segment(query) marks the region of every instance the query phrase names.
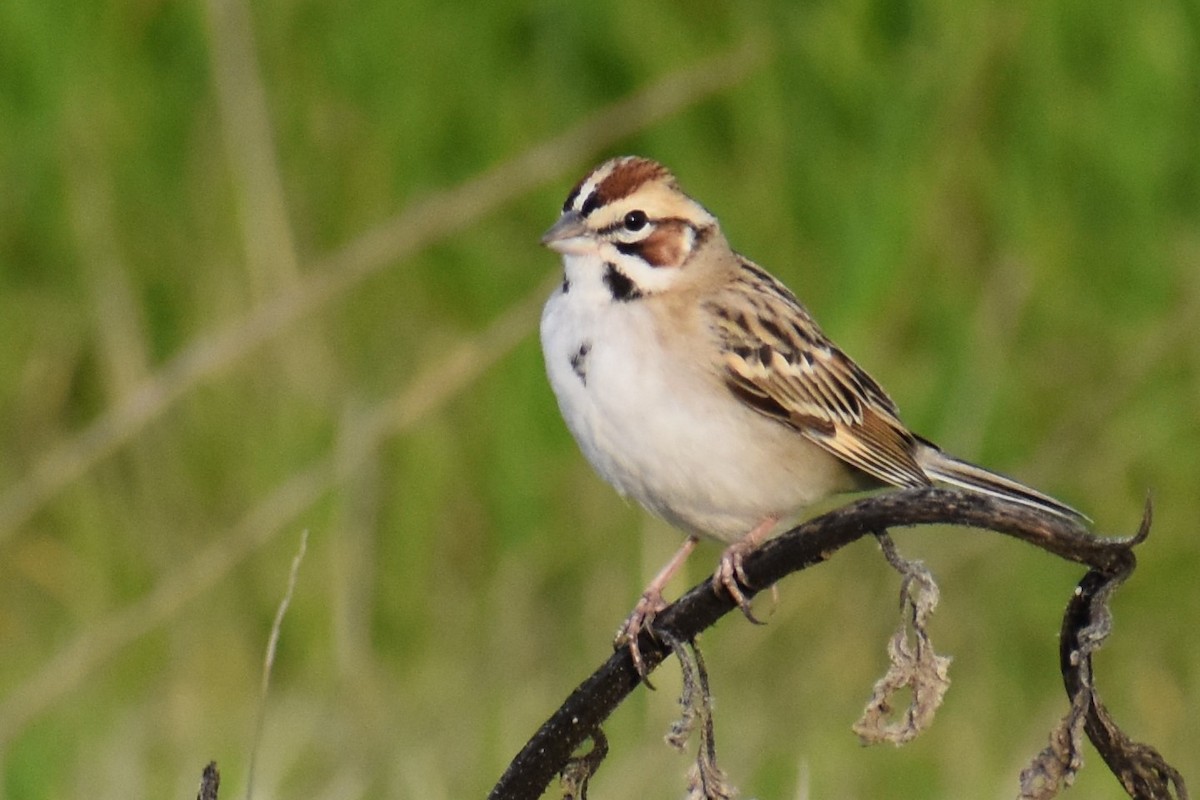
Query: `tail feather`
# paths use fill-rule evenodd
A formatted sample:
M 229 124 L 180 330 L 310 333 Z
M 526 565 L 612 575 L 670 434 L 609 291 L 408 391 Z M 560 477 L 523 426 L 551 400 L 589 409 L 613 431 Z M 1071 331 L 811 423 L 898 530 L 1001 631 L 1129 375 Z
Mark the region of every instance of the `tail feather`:
M 932 444 L 922 441 L 922 445 L 917 454 L 918 463 L 926 474 L 933 480 L 968 490 L 1015 502 L 1075 520 L 1088 521 L 1088 517 L 1077 510 L 1055 499 L 1017 481 L 987 469 L 956 458 L 945 453 Z

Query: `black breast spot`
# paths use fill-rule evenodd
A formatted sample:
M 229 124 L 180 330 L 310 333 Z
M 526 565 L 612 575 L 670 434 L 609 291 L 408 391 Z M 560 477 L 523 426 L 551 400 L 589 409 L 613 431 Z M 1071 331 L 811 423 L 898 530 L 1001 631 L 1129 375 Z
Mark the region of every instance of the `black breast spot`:
M 570 358 L 570 364 L 573 371 L 579 378 L 585 387 L 587 383 L 587 369 L 586 360 L 591 348 L 591 343 L 585 340 Z

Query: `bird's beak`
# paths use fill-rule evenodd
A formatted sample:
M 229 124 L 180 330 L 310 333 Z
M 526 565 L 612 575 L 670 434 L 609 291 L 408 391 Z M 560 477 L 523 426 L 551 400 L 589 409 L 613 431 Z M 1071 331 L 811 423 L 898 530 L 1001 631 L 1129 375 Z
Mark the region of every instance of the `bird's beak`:
M 593 249 L 586 236 L 588 230 L 584 219 L 577 211 L 565 211 L 557 221 L 541 238 L 541 242 L 544 246 L 563 254 L 581 254 Z

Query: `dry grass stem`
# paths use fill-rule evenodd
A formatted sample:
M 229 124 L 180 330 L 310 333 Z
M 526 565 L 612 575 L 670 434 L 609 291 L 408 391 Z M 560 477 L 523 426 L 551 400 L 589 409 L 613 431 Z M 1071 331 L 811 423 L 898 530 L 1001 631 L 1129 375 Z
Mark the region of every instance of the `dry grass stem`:
M 289 217 L 278 153 L 274 141 L 270 105 L 255 50 L 254 21 L 246 0 L 208 0 L 206 5 L 210 44 L 208 50 L 226 155 L 235 192 L 242 239 L 242 250 L 252 298 L 268 298 L 294 286 L 302 279 L 294 237 Z M 314 376 L 335 374 L 336 364 L 325 341 L 313 330 L 299 330 L 278 345 L 277 356 L 285 365 L 290 383 L 309 384 Z
M 71 177 L 65 182 L 67 207 L 81 267 L 87 283 L 107 391 L 114 396 L 120 396 L 148 373 L 150 361 L 145 319 L 126 265 L 122 259 L 116 204 L 106 162 L 86 121 L 72 119 L 69 156 L 61 160 Z
M 300 566 L 306 553 L 309 531 L 303 530 L 298 549 L 292 561 L 285 592 L 276 612 L 271 629 L 264 659 L 260 689 L 259 705 L 256 716 L 255 728 L 251 743 L 247 772 L 246 799 L 252 798 L 256 763 L 266 716 L 266 709 L 271 677 L 283 620 L 293 596 Z
M 369 674 L 373 656 L 371 637 L 371 599 L 374 595 L 376 583 L 377 532 L 380 500 L 391 487 L 386 486 L 375 440 L 369 437 L 367 408 L 359 401 L 350 401 L 341 417 L 335 455 L 343 489 L 337 500 L 337 518 L 332 525 L 339 533 L 329 539 L 329 556 L 332 578 L 330 585 L 330 611 L 334 659 L 342 679 L 349 684 L 361 683 Z
M 245 0 L 207 0 L 206 7 L 210 40 L 209 53 L 224 144 L 237 193 L 246 265 L 256 296 L 266 296 L 296 282 L 300 274 L 294 239 L 289 221 L 278 155 L 274 143 L 269 105 L 257 58 L 253 34 L 253 21 Z

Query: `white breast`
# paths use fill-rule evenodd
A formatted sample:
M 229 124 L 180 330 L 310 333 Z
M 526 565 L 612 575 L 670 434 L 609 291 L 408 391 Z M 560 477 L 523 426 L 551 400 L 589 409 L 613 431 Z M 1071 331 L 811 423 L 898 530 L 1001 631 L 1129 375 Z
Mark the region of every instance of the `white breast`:
M 565 421 L 593 468 L 623 495 L 634 498 L 651 511 L 688 532 L 734 542 L 769 514 L 791 517 L 813 501 L 854 487 L 854 479 L 841 462 L 787 427 L 746 407 L 692 356 L 689 364 L 687 341 L 665 328 L 654 297 L 615 302 L 594 265 L 568 256 L 565 260 L 568 281 L 548 299 L 541 319 L 541 338 L 548 376 Z

